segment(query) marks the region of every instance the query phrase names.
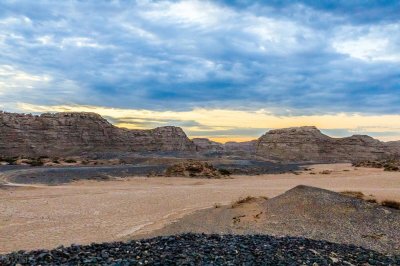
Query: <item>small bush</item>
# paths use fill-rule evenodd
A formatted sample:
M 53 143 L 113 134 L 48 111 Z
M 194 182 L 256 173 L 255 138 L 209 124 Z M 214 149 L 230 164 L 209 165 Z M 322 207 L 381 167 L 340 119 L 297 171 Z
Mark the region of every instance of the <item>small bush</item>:
M 377 200 L 373 198 L 365 200 L 370 203 L 377 203 Z
M 218 171 L 221 175 L 226 176 L 230 176 L 232 174 L 231 171 L 230 171 L 226 169 L 218 169 Z
M 358 191 L 343 191 L 339 193 L 342 193 L 340 194 L 346 195 L 352 197 L 358 198 L 359 199 L 363 199 L 365 195 L 362 192 Z
M 322 174 L 327 175 L 332 173 L 332 171 L 330 170 L 324 170 L 319 173 Z
M 75 163 L 78 162 L 74 159 L 66 159 L 65 162 L 68 163 Z
M 253 201 L 257 198 L 250 196 L 248 196 L 244 198 L 239 198 L 237 201 L 232 204 L 232 208 L 234 208 L 238 207 L 243 204 L 246 203 L 248 203 Z
M 16 162 L 18 158 L 14 157 L 6 157 L 8 158 L 4 158 L 3 161 L 7 162 L 8 164 L 12 165 L 16 164 Z
M 392 200 L 385 200 L 381 202 L 381 205 L 386 207 L 400 210 L 400 202 Z
M 57 160 L 55 158 L 52 162 L 55 164 L 59 164 L 61 163 Z
M 399 171 L 400 169 L 398 166 L 390 164 L 388 164 L 384 166 L 384 171 Z
M 27 163 L 29 164 L 33 167 L 43 166 L 44 164 L 42 161 L 38 160 L 33 160 Z

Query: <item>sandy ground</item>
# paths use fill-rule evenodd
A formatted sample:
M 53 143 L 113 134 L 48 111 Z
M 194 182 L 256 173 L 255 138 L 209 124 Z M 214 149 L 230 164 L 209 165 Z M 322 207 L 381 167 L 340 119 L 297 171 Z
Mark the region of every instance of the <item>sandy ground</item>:
M 216 180 L 177 178 L 131 178 L 113 181 L 81 181 L 61 186 L 31 186 L 0 189 L 0 254 L 21 249 L 28 249 L 48 248 L 75 243 L 80 244 L 126 239 L 127 236 L 149 232 L 196 210 L 211 207 L 215 204 L 228 204 L 237 199 L 248 195 L 273 197 L 299 184 L 309 185 L 338 191 L 351 190 L 362 191 L 365 195 L 373 194 L 378 200 L 387 199 L 400 200 L 400 172 L 385 172 L 380 169 L 359 168 L 356 170 L 348 164 L 310 166 L 317 175 L 310 175 L 309 171 L 299 175 L 289 174 L 275 174 L 255 176 L 236 176 L 232 179 Z M 324 170 L 332 170 L 331 175 L 318 174 Z

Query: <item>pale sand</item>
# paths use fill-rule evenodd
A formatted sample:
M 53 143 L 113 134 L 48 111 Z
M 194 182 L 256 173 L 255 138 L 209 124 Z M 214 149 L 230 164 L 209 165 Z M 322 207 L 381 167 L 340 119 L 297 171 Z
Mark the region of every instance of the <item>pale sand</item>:
M 319 165 L 311 166 L 317 174 L 311 176 L 308 171 L 299 175 L 289 174 L 250 176 L 236 176 L 232 179 L 217 180 L 178 178 L 131 178 L 123 180 L 102 182 L 92 181 L 84 181 L 58 186 L 21 187 L 13 189 L 0 189 L 0 253 L 23 249 L 51 248 L 62 244 L 67 245 L 74 243 L 82 244 L 94 242 L 101 242 L 125 239 L 133 235 L 154 230 L 195 210 L 211 207 L 216 203 L 228 204 L 237 199 L 248 195 L 273 197 L 299 184 L 309 185 L 338 191 L 349 190 L 361 191 L 367 195 L 372 194 L 380 200 L 385 199 L 400 200 L 400 172 L 385 172 L 380 169 L 359 168 L 356 170 L 348 164 L 335 164 L 333 165 Z M 330 175 L 318 174 L 321 170 L 334 170 Z

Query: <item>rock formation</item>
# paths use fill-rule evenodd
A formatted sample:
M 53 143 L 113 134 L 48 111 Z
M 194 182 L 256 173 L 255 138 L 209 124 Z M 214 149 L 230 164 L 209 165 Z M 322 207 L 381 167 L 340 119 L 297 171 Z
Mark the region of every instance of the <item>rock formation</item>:
M 197 146 L 199 151 L 216 152 L 222 152 L 224 149 L 223 144 L 216 142 L 210 140 L 206 138 L 193 138 L 192 140 L 195 145 Z
M 146 130 L 130 130 L 114 126 L 99 115 L 94 113 L 67 113 L 45 114 L 39 115 L 7 113 L 0 112 L 0 157 L 25 156 L 29 157 L 78 155 L 94 152 L 104 153 L 111 152 L 198 152 L 206 156 L 234 156 L 240 158 L 249 158 L 255 155 L 269 160 L 288 161 L 326 162 L 345 161 L 378 160 L 400 155 L 400 147 L 399 142 L 392 142 L 384 143 L 364 135 L 356 135 L 344 138 L 332 138 L 323 134 L 316 127 L 303 127 L 272 130 L 260 137 L 257 141 L 241 142 L 230 142 L 223 144 L 211 141 L 205 138 L 196 138 L 190 141 L 181 128 L 169 126 Z
M 256 154 L 260 156 L 272 159 L 288 161 L 308 161 L 323 162 L 348 161 L 370 159 L 374 160 L 388 157 L 396 154 L 392 147 L 380 141 L 365 135 L 356 135 L 344 138 L 332 138 L 323 134 L 315 127 L 299 127 L 295 128 L 291 128 L 271 130 L 259 138 L 256 145 Z
M 257 141 L 255 140 L 251 140 L 253 141 L 237 142 L 226 142 L 224 145 L 224 150 L 227 152 L 235 153 L 236 152 L 240 152 L 244 153 L 253 154 L 255 151 Z
M 115 127 L 99 115 L 94 113 L 63 113 L 35 115 L 28 114 L 0 113 L 0 155 L 4 157 L 7 156 L 43 156 L 78 155 L 84 152 L 102 152 L 117 151 L 126 152 L 169 151 L 196 151 L 196 146 L 187 137 L 181 128 L 169 126 L 146 130 L 132 130 Z
M 193 138 L 192 140 L 195 144 L 197 146 L 197 150 L 204 153 L 208 153 L 215 154 L 215 153 L 229 155 L 246 156 L 255 154 L 255 149 L 257 141 L 256 140 L 243 142 L 227 142 L 224 144 L 212 141 L 206 138 Z
M 221 172 L 211 165 L 205 162 L 195 161 L 190 160 L 188 161 L 182 162 L 171 166 L 166 169 L 165 176 L 170 177 L 193 177 L 220 178 L 227 172 Z

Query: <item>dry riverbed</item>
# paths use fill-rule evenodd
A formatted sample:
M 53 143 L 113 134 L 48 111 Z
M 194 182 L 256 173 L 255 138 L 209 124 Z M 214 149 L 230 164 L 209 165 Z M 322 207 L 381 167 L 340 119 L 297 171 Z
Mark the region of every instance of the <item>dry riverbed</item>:
M 80 181 L 58 186 L 34 185 L 13 187 L 4 185 L 0 189 L 0 253 L 23 249 L 49 248 L 74 243 L 82 244 L 125 239 L 129 236 L 153 231 L 191 212 L 219 204 L 228 204 L 237 199 L 248 195 L 273 197 L 299 184 L 309 185 L 337 191 L 351 190 L 360 191 L 367 195 L 373 194 L 378 200 L 391 199 L 400 201 L 400 172 L 385 172 L 381 169 L 360 168 L 356 169 L 349 164 L 311 165 L 311 170 L 297 174 L 271 174 L 255 176 L 235 176 L 231 179 L 212 180 L 208 179 L 169 178 L 162 177 L 152 178 L 139 177 L 108 181 Z

